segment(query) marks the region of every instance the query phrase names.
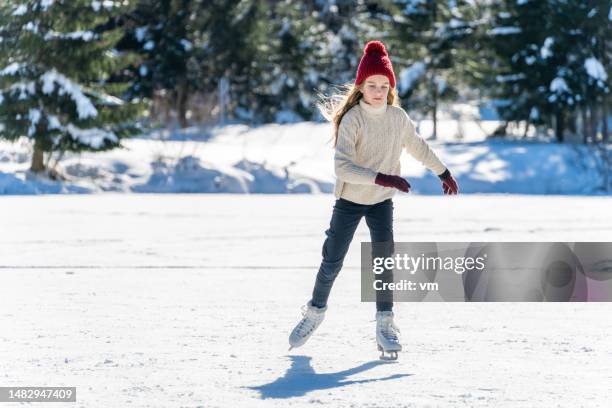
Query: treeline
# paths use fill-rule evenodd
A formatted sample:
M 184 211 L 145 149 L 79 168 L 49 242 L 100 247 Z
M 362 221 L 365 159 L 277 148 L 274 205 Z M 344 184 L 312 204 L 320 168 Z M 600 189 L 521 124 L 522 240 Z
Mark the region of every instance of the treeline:
M 102 1 L 88 0 L 6 0 L 0 3 L 0 137 L 12 139 L 28 135 L 36 144 L 33 170 L 45 168 L 42 152 L 111 148 L 118 145 L 121 138 L 141 131 L 140 124 L 167 126 L 172 121 L 183 127 L 191 123 L 239 121 L 254 123 L 320 119 L 314 105 L 319 94 L 330 94 L 335 86 L 353 81 L 363 45 L 372 38 L 384 41 L 390 52 L 398 80 L 398 90 L 404 106 L 435 119 L 441 102 L 493 101 L 504 124 L 518 123 L 526 130 L 535 126 L 540 133 L 550 133 L 561 143 L 568 134 L 580 135 L 584 142 L 609 142 L 608 122 L 610 93 L 609 71 L 612 49 L 610 0 L 548 0 L 476 1 L 390 0 L 372 1 L 174 0 Z

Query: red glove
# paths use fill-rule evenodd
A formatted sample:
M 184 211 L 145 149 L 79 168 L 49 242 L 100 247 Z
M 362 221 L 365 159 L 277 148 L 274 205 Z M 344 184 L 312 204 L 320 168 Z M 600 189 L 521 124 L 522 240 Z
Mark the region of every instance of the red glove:
M 450 195 L 454 194 L 458 194 L 458 186 L 456 181 L 447 168 L 445 172 L 437 176 L 441 179 L 443 188 L 444 194 L 448 194 Z
M 383 173 L 378 173 L 374 182 L 378 185 L 385 187 L 397 188 L 399 190 L 407 193 L 411 187 L 407 180 L 399 176 L 382 174 Z

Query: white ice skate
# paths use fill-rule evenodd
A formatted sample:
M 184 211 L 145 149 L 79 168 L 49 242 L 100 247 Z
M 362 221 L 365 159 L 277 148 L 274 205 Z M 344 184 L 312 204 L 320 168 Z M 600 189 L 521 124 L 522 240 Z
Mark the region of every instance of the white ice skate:
M 393 322 L 394 315 L 392 311 L 378 311 L 376 314 L 376 335 L 378 350 L 381 351 L 380 360 L 397 360 L 398 356 L 398 352 L 403 350 L 398 338 L 399 329 Z M 389 355 L 385 355 L 385 353 L 389 353 Z
M 307 304 L 302 306 L 302 319 L 296 326 L 291 333 L 289 337 L 290 349 L 302 346 L 314 332 L 321 323 L 323 321 L 327 307 L 321 308 L 312 305 L 311 300 Z

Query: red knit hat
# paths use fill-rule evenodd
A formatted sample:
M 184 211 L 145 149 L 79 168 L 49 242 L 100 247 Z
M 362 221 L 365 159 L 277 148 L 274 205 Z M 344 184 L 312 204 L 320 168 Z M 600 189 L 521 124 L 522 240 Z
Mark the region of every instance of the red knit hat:
M 387 52 L 383 43 L 379 41 L 369 41 L 366 45 L 358 67 L 355 83 L 357 86 L 364 81 L 369 76 L 378 74 L 387 76 L 389 80 L 391 88 L 394 88 L 396 83 L 392 65 Z

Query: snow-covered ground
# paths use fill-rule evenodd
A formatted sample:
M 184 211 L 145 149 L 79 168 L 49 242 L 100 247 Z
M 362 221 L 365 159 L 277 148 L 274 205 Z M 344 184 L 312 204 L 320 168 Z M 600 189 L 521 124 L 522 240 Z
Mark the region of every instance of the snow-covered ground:
M 77 386 L 77 403 L 55 404 L 73 407 L 279 407 L 296 406 L 375 407 L 477 406 L 490 407 L 608 407 L 612 380 L 611 303 L 397 303 L 395 309 L 405 349 L 397 363 L 379 362 L 374 335 L 374 303 L 360 303 L 359 241 L 369 241 L 368 229 L 362 220 L 331 295 L 326 320 L 306 346 L 288 352 L 287 334 L 300 317 L 299 308 L 310 297 L 333 204 L 332 195 L 152 194 L 98 194 L 78 195 L 13 196 L 0 198 L 1 251 L 0 320 L 0 374 L 3 386 Z M 611 197 L 488 195 L 430 196 L 398 193 L 395 201 L 394 228 L 396 241 L 607 241 L 612 238 Z
M 220 193 L 330 193 L 335 179 L 333 164 L 333 149 L 330 143 L 331 125 L 309 122 L 282 125 L 274 124 L 256 127 L 233 125 L 205 130 L 192 128 L 176 133 L 156 132 L 145 137 L 124 141 L 125 148 L 101 153 L 66 154 L 58 167 L 68 180 L 62 183 L 41 179 L 28 173 L 31 145 L 24 140 L 17 143 L 0 142 L 0 194 L 79 193 L 102 192 L 181 193 L 195 192 Z M 456 177 L 463 193 L 569 194 L 576 195 L 609 194 L 612 189 L 612 172 L 609 162 L 612 158 L 612 145 L 608 149 L 608 163 L 594 146 L 526 141 L 484 140 L 483 132 L 477 132 L 478 127 L 493 127 L 494 121 L 462 122 L 462 126 L 469 131 L 470 136 L 458 141 L 455 137 L 454 123 L 440 123 L 441 135 L 438 141 L 429 141 L 431 146 Z M 410 180 L 414 194 L 439 194 L 441 189 L 436 176 L 407 154 L 402 155 L 402 174 Z M 422 120 L 421 126 L 426 136 L 428 122 Z

